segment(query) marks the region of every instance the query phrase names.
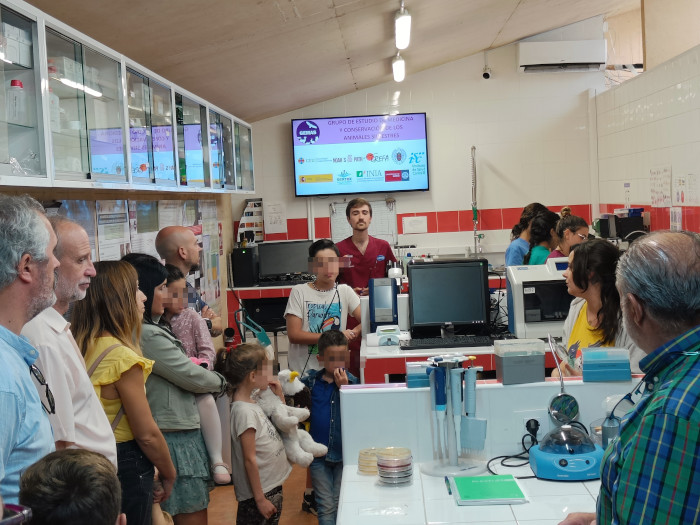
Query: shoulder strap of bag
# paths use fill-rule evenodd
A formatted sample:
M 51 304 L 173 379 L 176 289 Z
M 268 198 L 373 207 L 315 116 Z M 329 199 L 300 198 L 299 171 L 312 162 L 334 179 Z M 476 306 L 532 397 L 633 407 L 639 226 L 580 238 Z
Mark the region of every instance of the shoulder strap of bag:
M 117 343 L 110 346 L 101 353 L 93 363 L 87 372 L 88 376 L 91 377 L 94 373 L 97 368 L 104 358 L 113 350 L 123 345 L 121 343 Z M 111 424 L 112 432 L 116 429 L 124 414 L 124 409 L 123 404 L 119 410 Z

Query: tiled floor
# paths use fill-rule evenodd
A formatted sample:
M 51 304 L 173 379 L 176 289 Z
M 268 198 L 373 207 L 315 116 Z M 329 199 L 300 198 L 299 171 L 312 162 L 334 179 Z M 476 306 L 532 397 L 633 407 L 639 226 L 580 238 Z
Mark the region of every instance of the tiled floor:
M 279 525 L 317 525 L 317 517 L 300 510 L 306 479 L 306 469 L 294 465 L 291 474 L 283 486 L 283 510 Z M 208 511 L 208 525 L 226 525 L 235 523 L 237 507 L 234 491 L 232 485 L 216 487 L 211 494 L 211 499 Z

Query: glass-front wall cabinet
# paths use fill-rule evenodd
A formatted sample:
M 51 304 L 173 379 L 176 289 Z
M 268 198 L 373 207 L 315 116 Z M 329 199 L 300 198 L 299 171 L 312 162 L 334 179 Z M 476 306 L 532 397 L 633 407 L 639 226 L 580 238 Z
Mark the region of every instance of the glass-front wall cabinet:
M 236 169 L 236 189 L 246 191 L 254 191 L 253 161 L 252 146 L 252 132 L 250 128 L 237 122 L 234 125 L 234 130 Z
M 127 69 L 127 89 L 132 181 L 136 183 L 152 183 L 171 186 L 176 185 L 175 170 L 175 156 L 171 93 L 170 89 L 130 69 Z
M 0 175 L 8 176 L 31 177 L 46 177 L 46 169 L 43 142 L 43 118 L 40 89 L 39 57 L 37 47 L 37 23 L 7 8 L 0 6 L 0 19 L 2 32 L 0 42 Z
M 56 177 L 68 179 L 89 179 L 122 182 L 127 182 L 124 132 L 122 107 L 120 63 L 47 27 L 47 43 L 51 133 Z
M 235 189 L 233 158 L 233 128 L 231 119 L 211 110 L 209 111 L 210 133 L 210 149 L 209 149 L 211 172 L 212 188 L 220 189 L 224 188 L 229 189 Z
M 204 187 L 208 185 L 210 175 L 208 151 L 203 142 L 202 138 L 207 136 L 203 129 L 203 122 L 206 122 L 206 108 L 198 103 L 176 92 L 175 99 L 177 126 L 177 134 L 180 180 L 180 185 L 190 187 Z

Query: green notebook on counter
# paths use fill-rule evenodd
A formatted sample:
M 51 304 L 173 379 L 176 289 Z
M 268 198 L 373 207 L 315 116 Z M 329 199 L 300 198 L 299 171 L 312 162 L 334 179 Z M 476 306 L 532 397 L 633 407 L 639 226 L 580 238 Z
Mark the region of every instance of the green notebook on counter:
M 526 503 L 527 499 L 521 489 L 516 479 L 511 475 L 492 475 L 490 476 L 457 476 L 449 478 L 452 493 L 458 505 L 485 505 Z

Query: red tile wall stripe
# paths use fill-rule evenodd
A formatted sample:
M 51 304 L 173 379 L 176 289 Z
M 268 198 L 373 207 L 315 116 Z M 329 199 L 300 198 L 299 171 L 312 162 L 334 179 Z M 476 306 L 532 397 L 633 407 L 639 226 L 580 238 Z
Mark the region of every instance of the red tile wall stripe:
M 402 213 L 397 215 L 397 230 L 399 235 L 403 234 L 403 217 L 425 216 L 427 220 L 427 233 L 473 232 L 473 218 L 471 209 L 432 212 Z M 478 231 L 510 230 L 518 221 L 523 208 L 478 209 Z M 306 218 L 289 218 L 287 222 L 287 232 L 279 234 L 265 234 L 265 241 L 299 240 L 308 238 L 308 222 Z M 635 207 L 642 207 L 651 212 L 651 230 L 666 229 L 670 227 L 670 212 L 668 208 L 652 208 L 648 205 L 631 205 Z M 683 229 L 700 232 L 700 206 L 683 207 Z M 314 221 L 316 238 L 331 238 L 330 217 L 316 217 Z M 590 204 L 571 205 L 572 213 L 583 218 L 590 224 L 593 218 Z M 624 207 L 624 204 L 604 203 L 600 205 L 601 213 L 613 213 L 614 209 Z M 549 206 L 552 210 L 559 212 L 563 206 Z M 234 232 L 238 224 L 234 223 Z

